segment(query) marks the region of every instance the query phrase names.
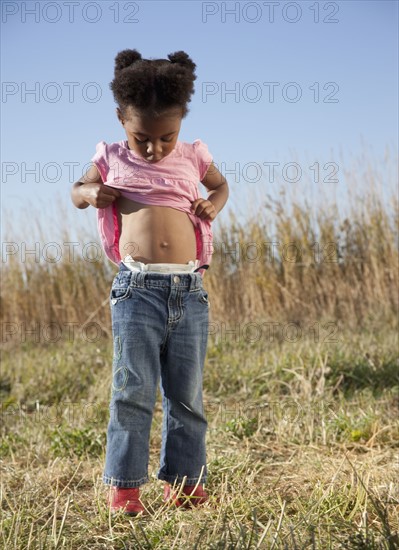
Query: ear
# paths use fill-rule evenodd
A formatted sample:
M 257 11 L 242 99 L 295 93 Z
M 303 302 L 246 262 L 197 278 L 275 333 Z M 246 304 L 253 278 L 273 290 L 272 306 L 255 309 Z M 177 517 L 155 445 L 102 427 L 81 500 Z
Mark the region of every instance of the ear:
M 121 112 L 119 108 L 116 108 L 116 112 L 118 120 L 120 121 L 123 126 L 124 124 L 124 120 Z

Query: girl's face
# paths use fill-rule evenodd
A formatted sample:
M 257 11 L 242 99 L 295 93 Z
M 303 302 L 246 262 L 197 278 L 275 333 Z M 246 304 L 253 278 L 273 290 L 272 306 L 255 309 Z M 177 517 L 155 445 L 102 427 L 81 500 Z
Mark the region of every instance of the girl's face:
M 145 159 L 150 163 L 156 163 L 173 151 L 177 141 L 181 125 L 182 115 L 180 111 L 176 109 L 170 110 L 155 118 L 129 107 L 127 119 L 123 117 L 121 111 L 117 108 L 117 115 L 123 126 L 126 132 L 129 148 Z

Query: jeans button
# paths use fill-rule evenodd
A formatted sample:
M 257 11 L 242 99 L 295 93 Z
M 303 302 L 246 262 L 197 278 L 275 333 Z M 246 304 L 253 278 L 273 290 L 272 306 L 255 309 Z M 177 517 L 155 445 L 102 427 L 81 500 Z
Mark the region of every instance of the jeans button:
M 180 277 L 176 275 L 175 275 L 173 279 L 174 283 L 176 283 L 176 284 L 180 282 Z

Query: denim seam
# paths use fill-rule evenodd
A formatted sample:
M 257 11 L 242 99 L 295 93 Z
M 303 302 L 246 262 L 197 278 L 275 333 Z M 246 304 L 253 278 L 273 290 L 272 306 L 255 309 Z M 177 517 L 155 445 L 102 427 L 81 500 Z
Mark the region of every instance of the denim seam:
M 201 483 L 205 483 L 208 475 L 204 473 L 200 479 L 199 476 L 190 478 L 186 478 L 186 476 L 178 475 L 166 475 L 160 472 L 159 472 L 157 478 L 161 480 L 165 481 L 171 484 L 179 484 L 185 481 L 185 485 L 195 485 L 199 481 Z
M 170 409 L 169 400 L 165 394 L 166 400 L 166 411 L 164 411 L 164 413 L 166 416 L 166 434 L 170 433 L 169 432 L 169 411 Z M 164 460 L 166 468 L 167 470 L 168 468 L 167 451 L 166 442 L 167 444 L 166 440 L 164 443 L 165 447 Z M 164 389 L 166 395 L 167 388 Z
M 183 303 L 183 294 L 181 290 L 179 289 L 178 288 L 177 300 L 179 311 L 179 315 L 178 320 L 182 319 L 184 314 Z
M 126 483 L 143 484 L 149 481 L 149 479 L 148 475 L 138 480 L 132 480 L 120 479 L 113 477 L 109 477 L 104 474 L 103 477 L 103 481 L 108 484 L 112 484 L 113 482 L 120 483 Z
M 165 329 L 163 338 L 161 343 L 160 354 L 161 356 L 166 350 L 169 337 L 169 333 L 168 322 L 166 327 L 165 325 Z

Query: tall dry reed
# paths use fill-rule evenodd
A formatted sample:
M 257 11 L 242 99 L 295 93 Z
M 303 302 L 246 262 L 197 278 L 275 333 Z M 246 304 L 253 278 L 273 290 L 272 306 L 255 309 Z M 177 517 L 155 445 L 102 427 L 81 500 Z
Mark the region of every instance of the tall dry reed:
M 366 324 L 383 323 L 396 324 L 398 308 L 398 200 L 394 181 L 383 181 L 377 170 L 362 159 L 362 167 L 368 165 L 365 173 L 359 169 L 346 169 L 346 188 L 340 188 L 338 199 L 321 190 L 316 197 L 314 192 L 296 196 L 282 184 L 279 192 L 271 196 L 261 185 L 253 201 L 258 207 L 241 218 L 228 207 L 222 221 L 214 222 L 214 254 L 211 267 L 203 280 L 210 294 L 211 321 L 233 325 L 238 322 L 262 321 L 303 323 L 330 322 L 358 328 Z M 102 255 L 98 261 L 90 261 L 89 254 L 74 253 L 71 261 L 71 248 L 62 244 L 74 241 L 70 227 L 79 235 L 80 244 L 96 243 L 98 252 L 100 244 L 95 225 L 75 227 L 64 213 L 56 233 L 46 229 L 39 212 L 29 210 L 29 234 L 17 236 L 9 225 L 2 240 L 13 244 L 19 250 L 23 241 L 30 248 L 29 242 L 58 243 L 58 261 L 49 261 L 30 253 L 22 259 L 19 253 L 12 254 L 12 244 L 2 250 L 7 252 L 2 262 L 1 304 L 2 342 L 21 339 L 21 334 L 32 341 L 55 340 L 60 333 L 70 335 L 90 326 L 94 340 L 99 329 L 109 336 L 111 327 L 108 299 L 111 281 L 118 268 Z M 65 205 L 58 204 L 59 212 L 65 212 Z

